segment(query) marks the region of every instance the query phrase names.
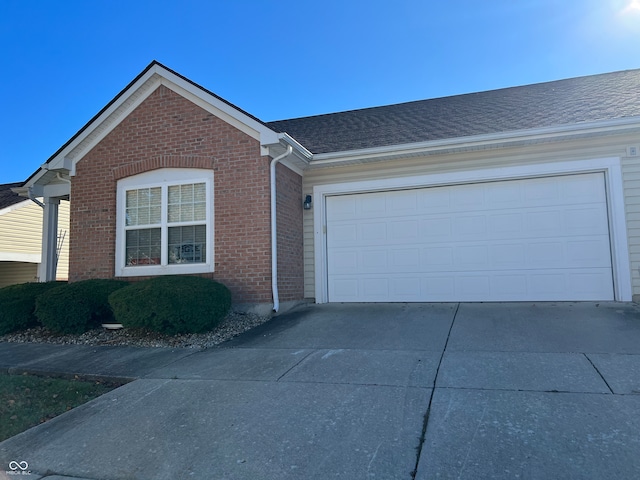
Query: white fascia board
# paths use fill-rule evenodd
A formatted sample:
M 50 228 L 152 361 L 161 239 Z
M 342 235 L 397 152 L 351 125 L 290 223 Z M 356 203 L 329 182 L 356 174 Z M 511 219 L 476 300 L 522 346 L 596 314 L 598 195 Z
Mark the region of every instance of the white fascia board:
M 39 264 L 41 261 L 41 254 L 33 254 L 12 252 L 0 251 L 0 261 L 18 262 Z
M 494 146 L 517 142 L 538 141 L 546 139 L 558 139 L 570 136 L 584 134 L 609 133 L 621 130 L 634 129 L 640 129 L 640 116 L 618 119 L 569 125 L 481 135 L 451 138 L 447 139 L 407 144 L 400 144 L 371 148 L 320 154 L 315 154 L 311 166 L 321 166 L 334 165 L 342 163 L 382 159 L 389 157 L 413 156 L 447 150 L 454 148 L 458 150 Z
M 36 197 L 50 198 L 63 197 L 70 195 L 70 183 L 57 183 L 55 184 L 36 184 L 32 186 L 32 194 Z
M 11 212 L 27 206 L 28 205 L 32 203 L 32 201 L 28 199 L 1 209 L 0 210 L 0 216 Z

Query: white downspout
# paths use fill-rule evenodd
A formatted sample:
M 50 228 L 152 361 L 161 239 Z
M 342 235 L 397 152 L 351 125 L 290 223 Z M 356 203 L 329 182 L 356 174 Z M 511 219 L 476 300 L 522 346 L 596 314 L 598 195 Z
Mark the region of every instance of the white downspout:
M 283 159 L 291 154 L 293 150 L 291 145 L 289 145 L 284 153 L 271 160 L 270 167 L 271 206 L 271 228 L 272 272 L 272 284 L 273 306 L 273 311 L 278 313 L 279 307 L 279 300 L 277 278 L 277 229 L 276 206 L 276 164 Z

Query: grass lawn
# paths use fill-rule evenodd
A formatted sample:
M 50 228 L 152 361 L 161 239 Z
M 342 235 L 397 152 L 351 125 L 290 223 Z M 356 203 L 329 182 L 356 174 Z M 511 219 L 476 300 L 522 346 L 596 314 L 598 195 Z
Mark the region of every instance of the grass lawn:
M 4 440 L 76 407 L 114 389 L 120 385 L 96 381 L 87 381 L 77 378 L 72 380 L 24 375 L 0 375 L 0 441 Z

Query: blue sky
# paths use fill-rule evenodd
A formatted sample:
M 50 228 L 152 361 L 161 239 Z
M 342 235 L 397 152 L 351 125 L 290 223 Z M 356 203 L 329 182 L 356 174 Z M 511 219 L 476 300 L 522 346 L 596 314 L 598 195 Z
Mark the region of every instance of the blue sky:
M 410 101 L 640 67 L 640 0 L 401 0 L 387 1 L 325 0 L 316 3 L 303 0 L 208 0 L 154 1 L 118 0 L 0 0 L 0 89 L 0 183 L 23 181 L 30 175 L 153 60 L 157 60 L 263 120 L 268 121 Z

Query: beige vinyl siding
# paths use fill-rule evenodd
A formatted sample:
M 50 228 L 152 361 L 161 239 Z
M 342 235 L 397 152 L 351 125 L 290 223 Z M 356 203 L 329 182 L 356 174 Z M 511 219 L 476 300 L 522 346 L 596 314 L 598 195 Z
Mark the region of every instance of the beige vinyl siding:
M 37 281 L 38 271 L 38 264 L 34 263 L 16 262 L 0 261 L 0 288 L 10 285 Z
M 26 201 L 5 209 L 0 216 L 0 262 L 31 263 L 37 266 L 41 255 L 43 209 L 30 200 Z M 61 201 L 59 207 L 58 230 L 66 232 L 58 264 L 57 279 L 66 280 L 68 276 L 69 248 L 69 201 Z M 25 266 L 13 268 L 17 271 L 20 269 L 25 270 Z
M 5 252 L 39 255 L 41 250 L 42 219 L 43 213 L 42 208 L 30 200 L 27 200 L 19 204 L 14 205 L 11 210 L 0 216 L 0 255 Z
M 629 247 L 631 254 L 632 282 L 634 295 L 640 295 L 640 157 L 626 158 L 626 147 L 632 145 L 640 145 L 640 135 L 614 135 L 591 138 L 582 138 L 568 141 L 542 143 L 520 147 L 510 147 L 416 157 L 373 162 L 366 164 L 331 167 L 313 167 L 305 172 L 303 187 L 304 194 L 312 193 L 314 186 L 340 183 L 403 177 L 433 173 L 451 172 L 494 167 L 505 165 L 521 165 L 560 162 L 564 161 L 614 157 L 623 158 L 623 171 Z M 304 232 L 305 298 L 315 298 L 314 240 L 313 209 L 304 213 Z
M 632 286 L 634 295 L 640 295 L 640 157 L 628 157 L 623 159 L 622 165 L 623 171 L 625 199 L 625 205 L 629 244 L 629 250 L 632 279 Z

